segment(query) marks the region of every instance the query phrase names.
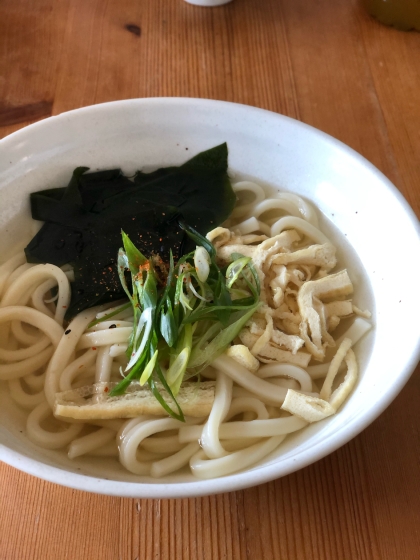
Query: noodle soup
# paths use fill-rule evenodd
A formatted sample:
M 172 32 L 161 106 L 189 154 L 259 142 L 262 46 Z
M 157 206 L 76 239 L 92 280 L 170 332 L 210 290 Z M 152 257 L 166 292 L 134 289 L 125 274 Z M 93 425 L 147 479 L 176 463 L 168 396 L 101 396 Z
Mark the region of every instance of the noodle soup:
M 227 475 L 253 466 L 263 459 L 271 457 L 281 460 L 282 453 L 321 428 L 307 415 L 309 409 L 319 409 L 320 401 L 327 403 L 342 385 L 345 372 L 342 363 L 350 348 L 372 327 L 367 308 L 372 311 L 372 298 L 356 255 L 344 238 L 311 204 L 294 194 L 279 192 L 255 181 L 235 181 L 233 187 L 238 197 L 238 203 L 225 227 L 209 234 L 221 260 L 231 253 L 249 254 L 255 259 L 263 287 L 265 312 L 251 319 L 227 353 L 201 372 L 202 383 L 213 382 L 215 395 L 209 416 L 189 416 L 185 425 L 166 415 L 144 414 L 135 418 L 54 419 L 51 413 L 57 393 L 76 391 L 81 387 L 117 382 L 127 362 L 124 351 L 132 319 L 131 309 L 125 309 L 97 328 L 87 326 L 96 318 L 110 312 L 105 309 L 87 310 L 62 330 L 63 317 L 68 297 L 68 279 L 73 276 L 70 268 L 43 267 L 28 266 L 19 254 L 2 267 L 4 288 L 1 305 L 5 308 L 24 302 L 46 316 L 41 328 L 59 350 L 55 352 L 33 329 L 21 326 L 18 313 L 9 315 L 15 326 L 3 322 L 4 340 L 10 336 L 10 352 L 19 351 L 17 363 L 33 370 L 23 376 L 17 364 L 12 375 L 4 368 L 1 396 L 4 403 L 12 396 L 14 415 L 23 437 L 47 449 L 46 454 L 69 469 L 68 455 L 74 464 L 73 469 L 96 475 L 102 472 L 117 480 L 140 480 L 146 477 L 171 479 L 173 473 L 190 481 L 189 468 L 195 476 L 203 479 Z M 334 276 L 345 267 L 349 269 L 350 282 L 354 285 L 354 304 L 347 302 L 345 310 L 336 311 L 347 298 L 337 285 L 327 289 L 340 295 L 329 297 L 330 323 L 337 323 L 320 344 L 301 337 L 298 292 L 301 285 Z M 337 349 L 344 340 L 351 340 L 337 366 L 338 376 L 331 374 L 331 386 L 326 388 L 324 382 Z M 353 374 L 353 382 L 325 417 L 337 412 L 357 381 Z M 312 344 L 326 356 L 316 362 L 306 348 Z M 362 371 L 367 355 L 366 342 L 356 353 Z M 63 287 L 58 294 L 58 305 L 51 301 L 50 288 L 57 284 Z M 304 255 L 303 251 L 315 245 L 324 248 L 327 253 Z M 298 402 L 282 409 L 289 390 Z M 268 257 L 277 260 L 275 275 L 264 262 Z M 32 325 L 38 324 L 30 309 L 27 319 Z M 278 240 L 283 233 L 283 239 L 274 251 L 271 239 Z M 36 291 L 30 293 L 31 274 L 35 278 Z M 331 246 L 337 247 L 338 266 Z M 106 344 L 100 338 L 112 333 Z M 32 343 L 36 352 L 25 351 Z M 307 406 L 306 414 L 298 407 Z
M 117 458 L 85 456 L 69 460 L 66 450 L 49 450 L 31 443 L 26 435 L 27 412 L 10 399 L 7 381 L 0 381 L 0 458 L 11 466 L 47 480 L 78 489 L 125 497 L 173 498 L 204 495 L 241 489 L 266 482 L 293 472 L 329 454 L 358 434 L 385 409 L 407 381 L 418 360 L 418 329 L 413 321 L 418 307 L 418 263 L 412 258 L 419 253 L 418 222 L 409 206 L 395 187 L 374 166 L 348 147 L 324 133 L 295 120 L 253 107 L 200 99 L 159 99 L 127 100 L 84 108 L 36 123 L 1 140 L 0 163 L 0 183 L 2 206 L 0 214 L 0 255 L 3 262 L 24 246 L 34 234 L 35 222 L 29 220 L 28 195 L 32 192 L 65 184 L 76 164 L 89 165 L 93 170 L 120 167 L 131 176 L 143 162 L 145 171 L 162 166 L 178 165 L 185 160 L 187 147 L 193 154 L 224 141 L 229 145 L 230 168 L 239 171 L 237 179 L 256 177 L 256 183 L 284 188 L 317 205 L 322 230 L 338 248 L 339 266 L 348 268 L 359 307 L 375 313 L 374 328 L 356 346 L 361 378 L 355 390 L 338 413 L 288 436 L 276 450 L 254 465 L 235 474 L 211 479 L 197 479 L 185 469 L 161 478 L 131 474 L 122 467 Z M 390 265 L 390 255 L 397 255 L 407 273 L 403 281 Z

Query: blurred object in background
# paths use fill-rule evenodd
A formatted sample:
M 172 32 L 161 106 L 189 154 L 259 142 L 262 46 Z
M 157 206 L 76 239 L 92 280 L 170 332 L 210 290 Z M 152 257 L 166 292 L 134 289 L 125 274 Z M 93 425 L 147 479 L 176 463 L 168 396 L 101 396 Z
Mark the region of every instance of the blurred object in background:
M 369 13 L 375 17 L 381 22 L 387 25 L 391 25 L 400 30 L 411 30 L 415 29 L 420 31 L 420 0 L 362 0 L 365 7 Z
M 218 6 L 229 3 L 232 0 L 184 0 L 187 2 L 191 4 L 192 4 L 205 7 L 213 7 Z

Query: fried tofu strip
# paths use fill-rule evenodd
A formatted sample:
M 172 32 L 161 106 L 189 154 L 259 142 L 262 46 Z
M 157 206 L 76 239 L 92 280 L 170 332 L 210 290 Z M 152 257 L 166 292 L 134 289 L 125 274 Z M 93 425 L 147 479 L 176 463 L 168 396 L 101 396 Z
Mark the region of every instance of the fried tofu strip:
M 277 347 L 273 342 L 268 342 L 263 348 L 259 350 L 257 357 L 261 362 L 274 361 L 281 363 L 287 363 L 299 366 L 305 368 L 308 364 L 311 358 L 311 355 L 305 352 L 299 352 L 293 353 L 287 350 L 283 350 Z M 251 350 L 260 337 L 254 335 L 247 329 L 243 329 L 239 335 L 241 342 Z
M 358 368 L 356 359 L 353 351 L 351 348 L 352 342 L 349 338 L 345 338 L 342 342 L 332 362 L 320 393 L 320 398 L 308 395 L 289 389 L 284 402 L 281 408 L 286 411 L 299 417 L 310 423 L 318 421 L 326 418 L 337 412 L 337 411 L 347 398 L 353 389 L 357 381 L 358 375 Z M 343 361 L 345 361 L 347 368 L 347 372 L 342 383 L 332 393 L 332 385 Z
M 56 394 L 54 416 L 85 420 L 125 418 L 132 418 L 142 415 L 163 416 L 165 413 L 160 404 L 153 395 L 148 386 L 142 386 L 137 382 L 131 382 L 125 394 L 113 397 L 108 396 L 112 389 L 118 383 L 100 383 Z M 194 383 L 183 383 L 177 397 L 177 401 L 185 416 L 202 417 L 209 415 L 213 404 L 215 392 L 215 381 Z M 178 412 L 171 398 L 163 388 L 159 386 L 159 391 L 167 404 L 174 412 Z
M 301 317 L 300 333 L 305 342 L 307 350 L 318 360 L 323 360 L 325 356 L 325 328 L 323 328 L 322 318 L 315 307 L 319 308 L 319 302 L 325 299 L 328 299 L 347 296 L 353 292 L 353 286 L 346 270 L 315 280 L 309 281 L 303 284 L 299 290 L 297 300 Z
M 320 267 L 326 270 L 330 270 L 335 267 L 337 262 L 335 256 L 336 248 L 330 243 L 326 243 L 322 245 L 312 245 L 307 248 L 288 253 L 281 253 L 274 256 L 271 261 L 272 264 L 283 264 L 281 265 L 295 264 L 312 265 Z

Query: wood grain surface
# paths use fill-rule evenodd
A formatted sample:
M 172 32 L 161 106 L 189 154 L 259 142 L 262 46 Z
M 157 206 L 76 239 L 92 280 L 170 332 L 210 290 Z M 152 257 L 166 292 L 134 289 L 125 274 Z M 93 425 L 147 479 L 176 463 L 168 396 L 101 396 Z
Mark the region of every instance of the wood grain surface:
M 350 145 L 384 172 L 394 182 L 420 216 L 420 33 L 406 33 L 387 28 L 369 17 L 356 0 L 238 0 L 219 8 L 199 8 L 178 0 L 4 0 L 0 1 L 0 137 L 47 116 L 83 106 L 118 99 L 155 96 L 205 97 L 244 103 L 282 113 L 315 126 Z M 382 416 L 354 440 L 326 458 L 294 474 L 258 487 L 223 495 L 183 500 L 135 500 L 106 497 L 75 491 L 38 480 L 0 463 L 0 560 L 28 559 L 215 560 L 223 559 L 276 560 L 309 559 L 417 560 L 420 556 L 420 431 L 419 427 L 420 371 L 418 367 L 406 387 Z

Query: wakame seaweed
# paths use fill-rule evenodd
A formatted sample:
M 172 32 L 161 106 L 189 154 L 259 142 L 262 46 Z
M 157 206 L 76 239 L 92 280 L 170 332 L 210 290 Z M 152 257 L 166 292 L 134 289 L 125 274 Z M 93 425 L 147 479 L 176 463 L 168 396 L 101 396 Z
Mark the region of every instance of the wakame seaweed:
M 74 266 L 75 279 L 72 285 L 72 298 L 66 314 L 67 320 L 87 308 L 126 297 L 118 277 L 117 257 L 121 242 L 121 229 L 125 231 L 146 258 L 158 253 L 165 262 L 169 262 L 169 254 L 171 249 L 175 260 L 190 251 L 193 245 L 178 224 L 179 220 L 183 220 L 203 235 L 223 222 L 232 212 L 236 199 L 227 174 L 228 151 L 225 143 L 200 153 L 179 167 L 162 168 L 150 173 L 137 172 L 133 178 L 128 178 L 118 169 L 87 173 L 88 167 L 76 167 L 67 187 L 38 191 L 30 195 L 32 217 L 45 223 L 25 249 L 27 260 L 32 263 L 50 263 L 60 266 L 69 263 Z

